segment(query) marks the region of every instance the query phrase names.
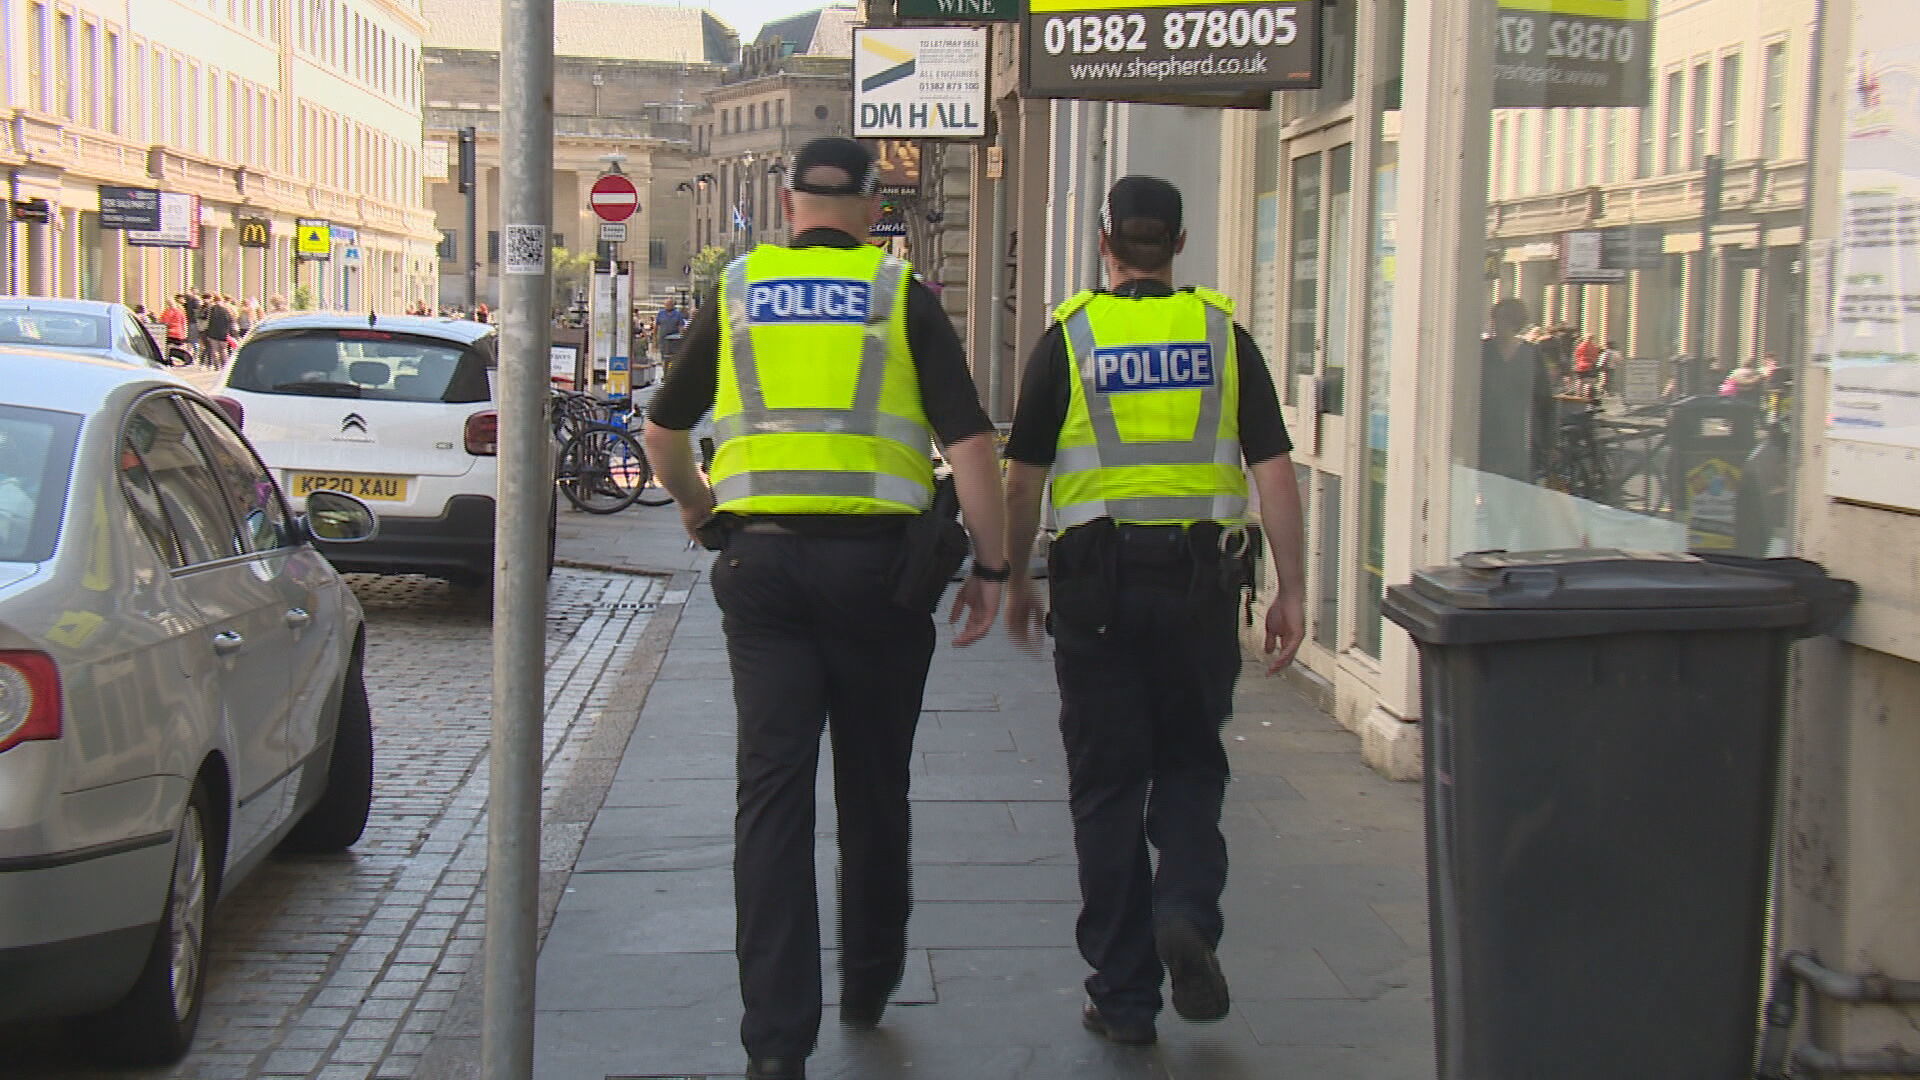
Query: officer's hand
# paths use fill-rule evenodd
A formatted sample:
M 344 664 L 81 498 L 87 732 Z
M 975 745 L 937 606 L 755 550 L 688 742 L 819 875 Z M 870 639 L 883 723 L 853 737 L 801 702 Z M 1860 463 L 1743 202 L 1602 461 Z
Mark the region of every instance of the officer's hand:
M 964 613 L 966 621 L 952 643 L 956 646 L 964 647 L 978 642 L 990 631 L 998 614 L 1001 598 L 1001 585 L 969 574 L 956 596 L 949 619 L 950 625 L 960 621 Z
M 681 504 L 678 508 L 684 529 L 691 540 L 699 541 L 697 531 L 699 526 L 712 516 L 715 504 L 710 491 L 706 496 L 690 503 Z
M 1303 641 L 1305 632 L 1303 603 L 1297 599 L 1281 596 L 1273 601 L 1266 614 L 1263 653 L 1272 656 L 1267 675 L 1277 674 L 1292 663 Z
M 1018 647 L 1030 651 L 1037 650 L 1045 633 L 1046 606 L 1029 577 L 1017 576 L 1008 582 L 1006 604 L 1006 624 L 1009 635 Z

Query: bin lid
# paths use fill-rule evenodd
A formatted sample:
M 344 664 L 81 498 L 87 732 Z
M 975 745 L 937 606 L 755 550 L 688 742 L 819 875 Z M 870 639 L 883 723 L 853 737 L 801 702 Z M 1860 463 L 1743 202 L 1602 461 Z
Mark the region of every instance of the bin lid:
M 1614 549 L 1575 549 L 1526 552 L 1479 552 L 1462 556 L 1455 565 L 1425 569 L 1414 573 L 1413 589 L 1428 599 L 1453 608 L 1475 610 L 1621 610 L 1767 607 L 1794 604 L 1801 599 L 1792 581 L 1775 574 L 1721 565 L 1684 553 L 1633 551 Z

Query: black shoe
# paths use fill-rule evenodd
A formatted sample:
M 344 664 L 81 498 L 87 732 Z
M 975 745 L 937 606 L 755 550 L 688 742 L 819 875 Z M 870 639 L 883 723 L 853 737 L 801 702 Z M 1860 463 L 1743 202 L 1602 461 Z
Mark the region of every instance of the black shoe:
M 1229 990 L 1214 949 L 1191 922 L 1176 919 L 1163 923 L 1155 929 L 1157 954 L 1170 975 L 1172 1006 L 1178 1015 L 1189 1021 L 1218 1021 L 1228 1014 L 1231 1001 Z
M 745 1075 L 746 1080 L 806 1080 L 804 1059 L 775 1057 L 750 1058 Z
M 880 1025 L 889 995 L 857 995 L 843 993 L 840 1005 L 840 1022 L 845 1026 L 859 1030 L 873 1030 Z
M 1106 1019 L 1095 1004 L 1089 1001 L 1083 1007 L 1082 1024 L 1088 1030 L 1118 1044 L 1137 1046 L 1153 1045 L 1157 1040 L 1157 1034 L 1151 1021 L 1138 1024 L 1125 1024 L 1112 1022 Z

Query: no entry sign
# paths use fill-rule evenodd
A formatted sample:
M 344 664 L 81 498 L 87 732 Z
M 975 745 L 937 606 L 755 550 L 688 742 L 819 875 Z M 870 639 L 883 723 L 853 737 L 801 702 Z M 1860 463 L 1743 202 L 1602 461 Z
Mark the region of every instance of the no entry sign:
M 598 177 L 590 190 L 590 205 L 598 217 L 607 222 L 623 222 L 630 218 L 639 208 L 638 190 L 625 175 L 609 173 Z

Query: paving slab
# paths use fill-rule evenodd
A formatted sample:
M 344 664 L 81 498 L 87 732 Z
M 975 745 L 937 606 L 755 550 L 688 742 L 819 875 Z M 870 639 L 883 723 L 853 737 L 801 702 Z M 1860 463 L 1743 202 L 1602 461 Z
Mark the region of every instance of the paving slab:
M 913 769 L 915 907 L 908 979 L 877 1033 L 853 1033 L 836 1023 L 833 940 L 835 851 L 830 758 L 823 751 L 815 833 L 828 1009 L 808 1075 L 818 1080 L 1266 1080 L 1282 1076 L 1399 1080 L 1433 1075 L 1420 790 L 1382 780 L 1360 762 L 1358 741 L 1286 683 L 1246 668 L 1226 738 L 1234 775 L 1223 820 L 1232 856 L 1222 957 L 1237 1003 L 1223 1022 L 1191 1025 L 1165 1013 L 1156 1048 L 1116 1048 L 1078 1026 L 1086 967 L 1073 942 L 1078 896 L 1051 659 L 1024 654 L 998 633 L 971 651 L 950 648 L 944 627 L 919 726 Z M 741 1072 L 730 875 L 733 748 L 730 683 L 718 613 L 703 579 L 692 584 L 624 755 L 589 830 L 542 952 L 535 1074 L 543 1079 L 738 1077 Z M 645 561 L 608 543 L 609 557 Z M 662 535 L 644 532 L 636 544 L 664 543 Z

